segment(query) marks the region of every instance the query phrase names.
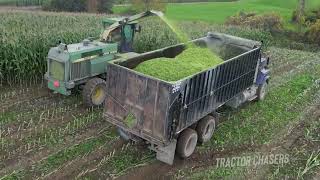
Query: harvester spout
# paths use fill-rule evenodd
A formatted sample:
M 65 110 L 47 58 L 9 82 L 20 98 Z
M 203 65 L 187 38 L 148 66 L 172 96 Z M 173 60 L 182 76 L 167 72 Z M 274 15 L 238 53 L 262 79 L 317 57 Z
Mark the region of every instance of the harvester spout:
M 164 14 L 160 11 L 151 10 L 138 14 L 128 17 L 124 18 L 117 22 L 116 22 L 110 26 L 106 29 L 104 31 L 101 36 L 101 41 L 107 41 L 109 36 L 111 32 L 120 27 L 133 21 L 135 21 L 139 19 L 155 15 L 160 17 L 160 18 L 164 16 Z
M 150 14 L 151 13 L 160 17 L 164 16 L 163 12 L 160 11 L 150 10 Z

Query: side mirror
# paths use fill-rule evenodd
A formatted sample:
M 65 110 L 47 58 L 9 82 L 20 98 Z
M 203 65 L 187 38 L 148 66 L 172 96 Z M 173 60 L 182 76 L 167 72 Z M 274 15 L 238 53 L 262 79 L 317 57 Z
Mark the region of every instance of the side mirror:
M 140 25 L 136 25 L 135 28 L 135 32 L 136 32 L 140 33 L 142 28 Z

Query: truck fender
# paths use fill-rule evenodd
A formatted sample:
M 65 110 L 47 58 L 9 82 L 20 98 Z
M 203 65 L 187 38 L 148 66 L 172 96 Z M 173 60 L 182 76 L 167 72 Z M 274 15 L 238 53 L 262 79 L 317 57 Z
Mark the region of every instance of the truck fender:
M 172 165 L 174 161 L 175 153 L 176 149 L 177 141 L 178 140 L 174 139 L 166 146 L 162 147 L 157 147 L 156 152 L 156 158 L 160 161 L 161 161 L 170 165 Z
M 265 68 L 264 68 L 260 70 L 259 70 L 257 75 L 256 82 L 257 85 L 263 85 L 264 83 L 268 83 L 270 78 L 270 70 Z
M 258 85 L 263 85 L 264 83 L 268 83 L 270 78 L 270 69 L 269 71 L 268 66 L 270 63 L 270 59 L 268 58 L 261 58 L 259 64 L 256 80 L 256 82 L 254 82 Z

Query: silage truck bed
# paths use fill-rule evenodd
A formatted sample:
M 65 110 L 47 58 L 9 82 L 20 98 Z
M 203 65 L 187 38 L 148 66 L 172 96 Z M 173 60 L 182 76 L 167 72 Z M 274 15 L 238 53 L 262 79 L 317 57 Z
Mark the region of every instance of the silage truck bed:
M 168 82 L 149 76 L 140 73 L 133 70 L 136 66 L 145 61 L 161 57 L 174 57 L 182 52 L 187 45 L 181 44 L 141 54 L 129 59 L 116 60 L 107 65 L 107 97 L 105 102 L 104 115 L 105 119 L 118 127 L 121 136 L 125 138 L 135 140 L 139 139 L 143 140 L 149 144 L 151 149 L 157 152 L 157 159 L 169 164 L 173 163 L 175 152 L 182 158 L 189 157 L 194 151 L 196 144 L 203 143 L 210 140 L 214 131 L 216 125 L 215 112 L 220 106 L 227 105 L 233 107 L 237 107 L 247 101 L 264 99 L 266 92 L 269 75 L 269 71 L 267 68 L 269 60 L 261 56 L 261 43 L 259 42 L 218 33 L 208 33 L 207 37 L 200 38 L 192 41 L 195 45 L 208 48 L 221 56 L 225 62 L 219 65 L 174 82 Z

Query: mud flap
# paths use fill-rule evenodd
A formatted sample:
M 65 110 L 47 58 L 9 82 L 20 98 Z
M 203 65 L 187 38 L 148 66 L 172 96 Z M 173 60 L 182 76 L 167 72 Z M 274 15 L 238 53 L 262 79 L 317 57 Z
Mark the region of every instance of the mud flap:
M 177 141 L 176 139 L 173 139 L 171 143 L 167 146 L 163 147 L 157 147 L 157 151 L 155 152 L 157 152 L 156 157 L 158 160 L 170 165 L 172 165 L 174 160 L 175 152 Z

